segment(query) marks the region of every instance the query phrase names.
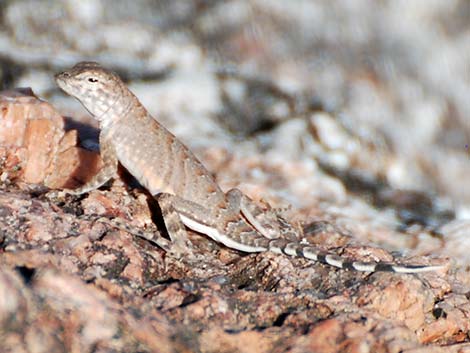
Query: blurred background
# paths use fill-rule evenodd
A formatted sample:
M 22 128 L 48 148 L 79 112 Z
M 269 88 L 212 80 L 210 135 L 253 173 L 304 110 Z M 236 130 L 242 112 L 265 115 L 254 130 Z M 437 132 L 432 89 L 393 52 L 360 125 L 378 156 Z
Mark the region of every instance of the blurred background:
M 238 157 L 257 156 L 266 163 L 285 163 L 284 179 L 292 178 L 276 189 L 295 206 L 306 207 L 314 200 L 343 201 L 337 183 L 305 181 L 319 178 L 318 173 L 339 178 L 345 189 L 390 187 L 395 190 L 415 190 L 439 197 L 456 209 L 458 217 L 470 217 L 470 118 L 470 2 L 466 0 L 398 0 L 388 1 L 354 0 L 319 1 L 307 0 L 245 0 L 217 1 L 189 0 L 1 0 L 0 7 L 0 81 L 2 88 L 31 87 L 38 96 L 52 102 L 64 114 L 86 121 L 90 118 L 79 104 L 59 91 L 53 80 L 53 74 L 82 60 L 96 61 L 118 72 L 155 116 L 196 151 L 221 148 Z M 252 172 L 253 183 L 263 178 Z M 294 173 L 291 169 L 299 168 L 305 172 Z M 351 175 L 359 179 L 351 184 Z

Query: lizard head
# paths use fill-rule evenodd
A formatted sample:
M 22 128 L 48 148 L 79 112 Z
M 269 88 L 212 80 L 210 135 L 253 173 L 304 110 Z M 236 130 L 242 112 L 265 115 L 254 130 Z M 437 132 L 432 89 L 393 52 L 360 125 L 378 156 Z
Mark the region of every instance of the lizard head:
M 80 101 L 84 106 L 96 119 L 101 120 L 101 118 L 118 100 L 122 95 L 122 88 L 124 85 L 120 78 L 114 73 L 102 67 L 97 62 L 80 62 L 70 69 L 54 76 L 59 87 L 67 93 Z

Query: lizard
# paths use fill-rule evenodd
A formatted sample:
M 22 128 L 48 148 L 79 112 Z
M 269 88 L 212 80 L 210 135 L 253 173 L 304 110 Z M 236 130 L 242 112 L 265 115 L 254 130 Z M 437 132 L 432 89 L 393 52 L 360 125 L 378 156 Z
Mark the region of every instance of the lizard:
M 230 248 L 249 253 L 270 251 L 276 253 L 305 258 L 339 268 L 370 272 L 383 271 L 409 273 L 439 270 L 442 265 L 413 265 L 384 262 L 365 262 L 348 260 L 332 253 L 323 251 L 307 241 L 303 234 L 274 210 L 262 208 L 237 188 L 223 192 L 212 175 L 187 147 L 155 119 L 151 115 L 116 73 L 103 67 L 98 62 L 79 62 L 70 69 L 55 75 L 55 80 L 61 89 L 78 100 L 100 124 L 99 144 L 103 166 L 87 183 L 73 190 L 64 189 L 66 193 L 81 194 L 97 189 L 115 176 L 119 162 L 157 200 L 170 241 L 160 236 L 154 242 L 168 251 L 175 249 L 175 253 L 181 254 L 190 245 L 185 227 L 200 233 Z M 152 241 L 151 236 L 143 236 Z

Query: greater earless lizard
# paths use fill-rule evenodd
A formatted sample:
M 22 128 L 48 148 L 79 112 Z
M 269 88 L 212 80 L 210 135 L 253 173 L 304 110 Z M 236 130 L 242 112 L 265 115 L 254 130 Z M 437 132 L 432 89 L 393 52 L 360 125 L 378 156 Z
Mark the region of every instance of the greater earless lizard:
M 362 271 L 386 271 L 410 273 L 437 270 L 442 266 L 402 265 L 391 263 L 350 261 L 333 254 L 323 252 L 307 242 L 302 233 L 274 211 L 263 209 L 236 188 L 224 193 L 208 171 L 189 149 L 164 127 L 155 120 L 116 74 L 93 62 L 80 62 L 69 70 L 56 75 L 56 81 L 65 92 L 79 100 L 95 119 L 99 121 L 101 130 L 99 140 L 103 167 L 88 183 L 70 192 L 80 194 L 93 190 L 101 186 L 114 176 L 119 162 L 156 198 L 161 209 L 163 218 L 172 243 L 181 250 L 189 244 L 185 227 L 208 236 L 230 248 L 246 252 L 259 252 L 268 251 L 302 257 L 337 267 Z M 165 241 L 157 241 L 162 247 L 167 247 Z

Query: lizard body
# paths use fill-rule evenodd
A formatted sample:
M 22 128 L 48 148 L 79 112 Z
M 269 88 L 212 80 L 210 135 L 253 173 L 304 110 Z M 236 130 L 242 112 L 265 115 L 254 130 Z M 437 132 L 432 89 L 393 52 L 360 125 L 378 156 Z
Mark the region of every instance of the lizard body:
M 98 188 L 114 176 L 119 162 L 156 198 L 162 211 L 162 215 L 173 245 L 183 252 L 188 243 L 185 227 L 204 234 L 228 247 L 246 252 L 256 252 L 269 251 L 307 258 L 337 267 L 365 271 L 420 272 L 440 269 L 442 266 L 402 265 L 390 263 L 349 261 L 338 256 L 320 251 L 306 241 L 301 233 L 274 211 L 262 209 L 238 189 L 233 189 L 224 194 L 210 173 L 186 146 L 179 141 L 175 136 L 153 118 L 117 75 L 93 62 L 81 62 L 69 70 L 56 75 L 56 81 L 65 92 L 78 99 L 100 124 L 100 145 L 103 167 L 89 182 L 75 190 L 68 192 L 79 194 Z M 157 242 L 160 246 L 168 248 L 166 241 Z

